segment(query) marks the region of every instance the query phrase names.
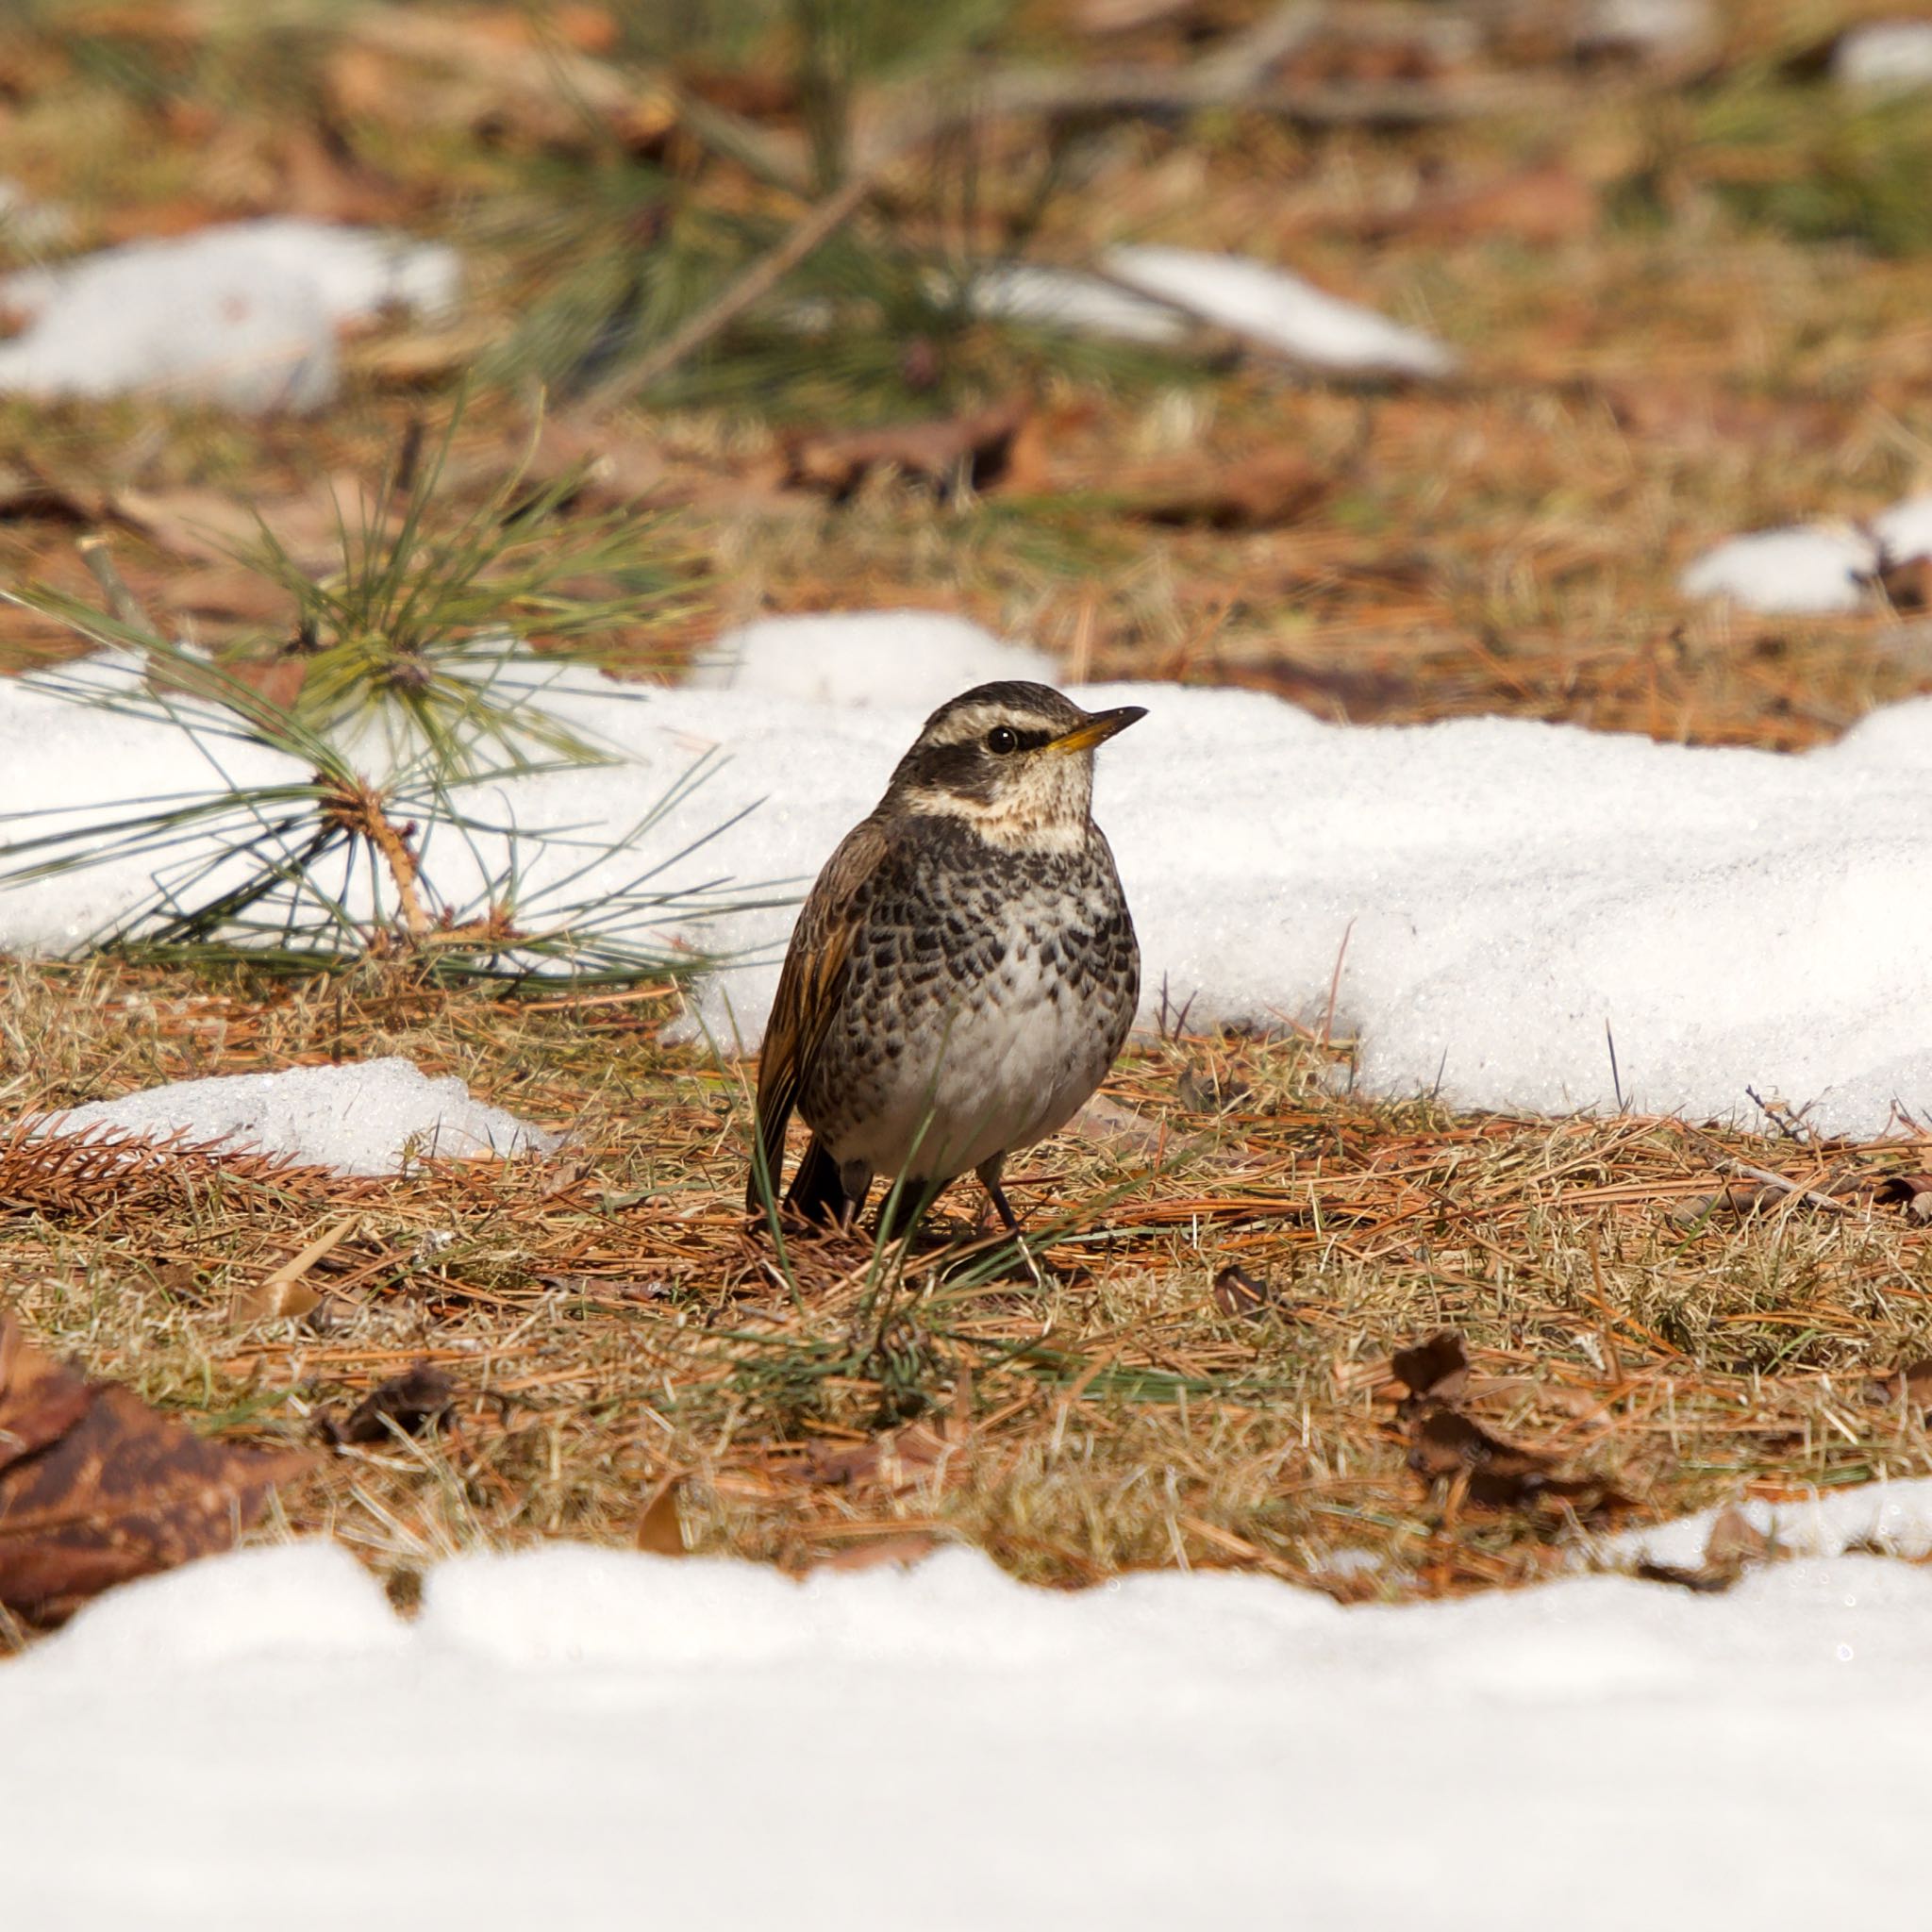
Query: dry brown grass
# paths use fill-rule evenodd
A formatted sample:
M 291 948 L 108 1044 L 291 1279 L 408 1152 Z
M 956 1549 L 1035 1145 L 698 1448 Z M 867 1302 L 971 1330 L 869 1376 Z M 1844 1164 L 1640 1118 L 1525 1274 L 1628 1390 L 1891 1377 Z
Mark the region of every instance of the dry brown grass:
M 7 985 L 8 1103 L 39 1108 L 161 1078 L 399 1051 L 571 1136 L 556 1161 L 433 1166 L 393 1181 L 180 1164 L 175 1180 L 36 1194 L 18 1149 L 0 1160 L 0 1266 L 21 1313 L 42 1341 L 209 1429 L 269 1441 L 304 1441 L 388 1378 L 427 1361 L 455 1382 L 455 1419 L 445 1435 L 341 1450 L 311 1486 L 284 1495 L 275 1534 L 330 1530 L 399 1583 L 441 1553 L 558 1535 L 744 1555 L 795 1568 L 966 1540 L 1033 1580 L 1074 1585 L 1141 1565 L 1248 1566 L 1348 1597 L 1428 1595 L 1525 1581 L 1584 1557 L 1596 1523 L 1652 1521 L 1723 1499 L 1932 1471 L 1923 1420 L 1883 1379 L 1932 1349 L 1932 1270 L 1924 1224 L 1873 1198 L 1883 1175 L 1925 1161 L 1912 1144 L 1785 1146 L 1670 1120 L 1459 1117 L 1428 1103 L 1370 1106 L 1337 1091 L 1339 1055 L 1307 1041 L 1180 1040 L 1146 1046 L 1123 1064 L 1096 1131 L 1042 1148 L 1013 1189 L 1045 1242 L 1046 1283 L 1015 1278 L 945 1204 L 938 1237 L 900 1269 L 864 1239 L 772 1243 L 740 1217 L 745 1093 L 739 1074 L 658 1042 L 665 1001 L 651 995 L 536 1009 L 379 982 L 304 988 L 20 967 Z M 1562 1504 L 1483 1509 L 1413 1473 L 1390 1355 L 1443 1326 L 1465 1336 L 1474 1375 L 1461 1407 L 1494 1435 L 1614 1490 L 1624 1501 L 1583 1524 Z M 352 1224 L 307 1277 L 322 1304 L 302 1319 L 238 1320 L 234 1307 L 323 1230 Z M 1838 1191 L 1839 1212 L 1787 1195 L 1755 1214 L 1732 1211 L 1721 1162 L 1738 1157 Z M 1268 1296 L 1258 1314 L 1225 1312 L 1214 1282 L 1236 1266 Z

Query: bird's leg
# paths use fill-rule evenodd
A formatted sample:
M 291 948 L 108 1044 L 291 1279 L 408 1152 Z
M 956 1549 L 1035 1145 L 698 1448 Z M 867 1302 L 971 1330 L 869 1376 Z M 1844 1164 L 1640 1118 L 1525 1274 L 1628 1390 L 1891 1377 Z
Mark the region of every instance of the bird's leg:
M 1045 1275 L 1025 1241 L 1020 1224 L 1001 1185 L 1005 1156 L 999 1154 L 975 1169 L 975 1174 L 1012 1241 L 1024 1274 L 1039 1287 L 1046 1287 Z
M 1023 1230 L 1001 1185 L 1005 1156 L 999 1155 L 981 1164 L 975 1172 L 978 1178 L 1008 1233 L 1017 1239 Z
M 840 1164 L 840 1184 L 843 1198 L 840 1208 L 838 1219 L 840 1232 L 848 1236 L 854 1231 L 866 1204 L 874 1177 L 870 1164 L 856 1158 Z

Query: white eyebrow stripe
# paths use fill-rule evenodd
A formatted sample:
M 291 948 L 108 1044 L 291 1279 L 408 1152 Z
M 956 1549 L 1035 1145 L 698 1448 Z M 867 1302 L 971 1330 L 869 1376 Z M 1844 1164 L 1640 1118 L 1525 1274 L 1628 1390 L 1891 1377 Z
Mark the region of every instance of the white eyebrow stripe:
M 1073 722 L 1064 724 L 1037 712 L 1024 711 L 1008 707 L 980 704 L 945 719 L 940 728 L 942 735 L 936 734 L 928 742 L 946 744 L 963 743 L 976 740 L 995 726 L 1003 724 L 1021 732 L 1043 732 L 1051 738 L 1074 727 Z

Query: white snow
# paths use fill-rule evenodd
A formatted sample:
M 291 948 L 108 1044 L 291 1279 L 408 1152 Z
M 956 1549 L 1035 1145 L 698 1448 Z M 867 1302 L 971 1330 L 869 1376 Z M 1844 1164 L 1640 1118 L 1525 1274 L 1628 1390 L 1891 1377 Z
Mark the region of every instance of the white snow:
M 1453 352 L 1435 339 L 1325 291 L 1283 269 L 1242 258 L 1168 246 L 1136 245 L 1108 250 L 1102 263 L 1112 276 L 1153 296 L 1174 302 L 1205 320 L 1264 343 L 1314 367 L 1333 373 L 1438 377 L 1452 372 L 1457 360 Z M 1081 319 L 1091 327 L 1097 321 L 1085 298 L 1079 298 Z M 1037 303 L 1047 303 L 1050 294 L 1036 284 L 1028 296 Z
M 1834 746 L 1801 756 L 1673 746 L 1524 721 L 1479 718 L 1415 727 L 1339 727 L 1259 692 L 1115 685 L 1081 693 L 1090 705 L 1144 704 L 1150 716 L 1101 754 L 1095 811 L 1113 843 L 1142 941 L 1144 1023 L 1166 995 L 1197 1024 L 1279 1016 L 1319 1024 L 1345 945 L 1336 1028 L 1360 1037 L 1360 1081 L 1373 1093 L 1437 1089 L 1456 1104 L 1555 1111 L 1616 1105 L 1606 1028 L 1613 1035 L 1624 1102 L 1645 1109 L 1754 1118 L 1745 1088 L 1813 1108 L 1817 1125 L 1856 1135 L 1886 1131 L 1894 1100 L 1932 1115 L 1932 851 L 1920 831 L 1932 767 L 1932 699 L 1881 710 Z M 801 892 L 844 832 L 872 808 L 929 706 L 808 702 L 791 693 L 810 683 L 842 698 L 868 686 L 884 630 L 871 618 L 852 625 L 809 619 L 744 663 L 736 689 L 663 691 L 631 703 L 592 674 L 570 672 L 548 689 L 549 709 L 623 748 L 620 765 L 502 782 L 489 794 L 492 816 L 525 828 L 574 825 L 585 839 L 614 838 L 703 758 L 712 773 L 627 855 L 596 859 L 571 892 L 593 902 L 656 863 L 662 886 L 716 887 L 719 900 Z M 111 761 L 95 754 L 101 717 L 0 680 L 0 749 L 21 742 L 32 756 L 0 767 L 0 812 L 108 796 L 125 770 L 142 792 L 204 783 L 204 770 L 164 724 L 117 726 Z M 758 1040 L 791 913 L 770 907 L 676 923 L 690 944 L 749 960 L 701 986 L 696 1022 L 726 1049 Z M 15 888 L 0 898 L 0 946 L 61 948 L 99 919 L 108 883 L 134 906 L 139 864 Z M 503 841 L 441 839 L 425 838 L 428 895 L 464 908 L 508 862 Z M 980 637 L 963 660 L 924 631 L 924 693 L 1037 666 Z M 558 880 L 583 852 L 524 852 L 526 890 Z M 784 681 L 784 695 L 758 688 L 758 664 Z
M 1679 58 L 1699 49 L 1712 39 L 1717 24 L 1709 0 L 1591 0 L 1578 25 L 1577 44 L 1586 51 L 1617 52 L 1651 58 Z
M 974 312 L 990 317 L 1032 323 L 1152 343 L 1169 343 L 1185 336 L 1188 325 L 1183 313 L 1170 305 L 1144 298 L 1103 278 L 1078 271 L 1022 263 L 991 266 L 974 276 L 970 292 Z
M 1871 526 L 1888 564 L 1908 563 L 1932 557 L 1932 492 L 1904 499 L 1873 518 Z
M 1909 92 L 1932 85 L 1932 20 L 1893 20 L 1871 22 L 1849 29 L 1833 49 L 1831 71 L 1834 80 L 1849 90 L 1871 93 Z
M 760 620 L 720 636 L 688 680 L 694 689 L 743 689 L 813 704 L 930 710 L 966 686 L 1005 677 L 1052 682 L 1056 668 L 1043 654 L 998 641 L 977 625 L 950 614 L 910 609 Z
M 1824 613 L 1854 610 L 1860 606 L 1865 582 L 1879 567 L 1878 546 L 1869 535 L 1850 527 L 1817 525 L 1771 529 L 1727 540 L 1696 559 L 1680 576 L 1680 588 L 1688 596 L 1727 597 L 1748 608 L 1766 613 Z
M 1597 1544 L 1597 1556 L 1607 1561 L 1648 1560 L 1683 1568 L 1698 1564 L 1713 1525 L 1725 1507 L 1740 1515 L 1787 1555 L 1826 1558 L 1851 1552 L 1881 1552 L 1917 1561 L 1932 1556 L 1932 1477 L 1816 1492 L 1799 1501 L 1774 1502 L 1750 1498 L 1674 1520 L 1657 1527 L 1620 1533 Z
M 1867 525 L 1824 522 L 1776 528 L 1729 539 L 1699 557 L 1681 575 L 1678 587 L 1687 596 L 1727 597 L 1750 609 L 1771 614 L 1826 614 L 1859 609 L 1871 580 L 1885 568 L 1932 558 L 1932 492 L 1906 498 L 1873 516 Z
M 1717 1598 L 1603 1575 L 1421 1608 L 1344 1607 L 1255 1575 L 1142 1574 L 1074 1596 L 1027 1590 L 969 1552 L 797 1584 L 754 1567 L 562 1546 L 430 1569 L 419 1619 L 405 1626 L 344 1550 L 300 1544 L 223 1557 L 113 1593 L 0 1675 L 0 1730 L 16 1767 L 4 1807 L 9 1916 L 49 1928 L 205 1926 L 209 1904 L 297 1931 L 364 1920 L 484 1926 L 843 1926 L 878 1910 L 931 1929 L 1008 1923 L 1121 1931 L 1202 1923 L 1512 1929 L 1911 1923 L 1922 1893 L 1923 1732 L 1932 1720 L 1932 1574 L 1868 1556 L 1770 1566 Z
M 287 217 L 273 217 L 210 227 L 178 239 L 133 242 L 63 264 L 24 270 L 0 279 L 0 308 L 26 315 L 29 325 L 0 347 L 0 390 L 40 396 L 102 396 L 139 391 L 213 401 L 242 411 L 316 408 L 329 401 L 337 386 L 336 331 L 392 305 L 432 312 L 455 302 L 460 269 L 452 250 L 385 234 Z
M 553 1148 L 557 1139 L 496 1108 L 475 1102 L 457 1077 L 429 1078 L 406 1058 L 389 1058 L 178 1082 L 44 1116 L 42 1129 L 61 1134 L 93 1131 L 152 1140 L 184 1133 L 191 1141 L 212 1141 L 355 1174 L 399 1173 L 411 1158 L 503 1155 Z

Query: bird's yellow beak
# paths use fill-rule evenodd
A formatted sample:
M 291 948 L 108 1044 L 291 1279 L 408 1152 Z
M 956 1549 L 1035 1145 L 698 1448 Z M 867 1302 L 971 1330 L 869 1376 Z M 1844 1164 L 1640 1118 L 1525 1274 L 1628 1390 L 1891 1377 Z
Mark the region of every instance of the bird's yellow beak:
M 1070 753 L 1089 750 L 1113 737 L 1146 715 L 1145 708 L 1128 706 L 1091 715 L 1071 730 L 1053 740 L 1045 748 L 1058 753 Z

